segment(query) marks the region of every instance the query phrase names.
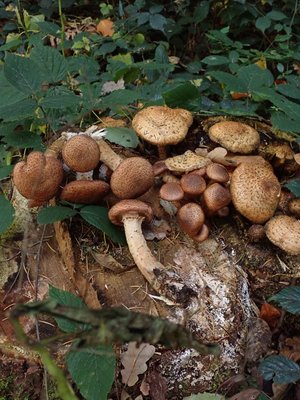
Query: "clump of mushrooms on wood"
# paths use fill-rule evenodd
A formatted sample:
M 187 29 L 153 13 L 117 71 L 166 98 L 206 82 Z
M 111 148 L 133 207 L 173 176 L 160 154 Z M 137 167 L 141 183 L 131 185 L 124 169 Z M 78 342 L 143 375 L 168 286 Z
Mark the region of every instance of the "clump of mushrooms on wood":
M 132 126 L 143 139 L 159 147 L 159 161 L 150 163 L 146 158 L 134 156 L 125 159 L 114 151 L 105 140 L 105 131 L 97 126 L 91 126 L 85 132 L 75 133 L 65 132 L 44 153 L 33 152 L 28 155 L 27 160 L 17 163 L 13 172 L 13 181 L 18 191 L 29 200 L 29 207 L 42 205 L 53 197 L 75 203 L 88 204 L 100 204 L 110 191 L 115 199 L 108 215 L 112 223 L 124 226 L 128 245 L 136 265 L 152 287 L 165 296 L 178 302 L 181 292 L 192 292 L 175 272 L 166 269 L 154 256 L 148 247 L 141 228 L 143 222 L 151 222 L 155 213 L 151 206 L 155 199 L 151 199 L 153 185 L 160 186 L 159 194 L 161 203 L 168 213 L 176 216 L 180 228 L 196 242 L 203 242 L 209 235 L 210 218 L 229 216 L 232 205 L 241 215 L 257 226 L 266 226 L 255 230 L 266 236 L 274 244 L 290 254 L 300 254 L 299 199 L 291 197 L 287 212 L 282 215 L 278 214 L 278 206 L 281 194 L 281 185 L 270 163 L 257 153 L 260 145 L 260 135 L 254 128 L 244 123 L 226 120 L 205 126 L 203 130 L 216 147 L 209 152 L 201 147 L 165 159 L 168 150 L 167 145 L 175 145 L 184 140 L 193 122 L 193 115 L 187 110 L 158 106 L 151 106 L 139 111 L 133 119 Z M 94 170 L 102 163 L 110 172 L 107 176 L 107 182 L 95 178 Z M 65 173 L 66 169 L 73 172 L 73 176 Z

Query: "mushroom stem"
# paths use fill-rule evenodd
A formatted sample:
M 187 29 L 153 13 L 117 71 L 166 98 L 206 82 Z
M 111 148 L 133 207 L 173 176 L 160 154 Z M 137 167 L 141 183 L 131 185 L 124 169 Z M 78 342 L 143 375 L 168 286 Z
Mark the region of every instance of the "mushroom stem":
M 167 158 L 167 156 L 166 147 L 162 145 L 157 145 L 158 151 L 158 155 L 160 160 L 163 160 Z
M 134 217 L 125 214 L 122 219 L 124 226 L 127 243 L 131 254 L 133 258 L 135 263 L 143 275 L 150 284 L 155 290 L 160 291 L 161 287 L 154 274 L 154 269 L 165 269 L 165 267 L 154 257 L 149 248 L 143 235 L 141 226 L 144 218 L 134 216 Z
M 48 156 L 53 156 L 57 158 L 61 152 L 64 145 L 66 141 L 66 138 L 62 136 L 61 136 L 50 145 L 46 150 L 44 154 Z
M 123 158 L 113 151 L 111 147 L 102 139 L 94 139 L 97 141 L 100 151 L 100 161 L 101 161 L 106 165 L 113 171 L 120 165 L 123 160 Z

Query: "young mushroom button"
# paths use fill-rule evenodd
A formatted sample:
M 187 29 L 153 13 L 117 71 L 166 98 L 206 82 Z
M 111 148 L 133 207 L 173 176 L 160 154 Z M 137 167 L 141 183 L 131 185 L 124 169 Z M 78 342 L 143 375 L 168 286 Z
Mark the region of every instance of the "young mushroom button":
M 110 190 L 110 186 L 106 183 L 100 180 L 88 181 L 90 180 L 79 180 L 73 181 L 65 185 L 60 195 L 60 199 L 66 201 L 74 203 L 85 204 L 98 204 L 102 199 Z
M 99 147 L 96 141 L 90 137 L 82 134 L 74 137 L 67 141 L 62 150 L 62 156 L 64 161 L 68 167 L 77 172 L 87 172 L 93 170 L 98 164 L 100 160 L 100 152 Z

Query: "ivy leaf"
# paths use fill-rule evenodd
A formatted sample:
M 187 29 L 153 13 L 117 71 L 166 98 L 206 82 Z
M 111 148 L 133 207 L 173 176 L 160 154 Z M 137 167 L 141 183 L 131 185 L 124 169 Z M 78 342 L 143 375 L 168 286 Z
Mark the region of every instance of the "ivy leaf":
M 79 390 L 86 400 L 107 400 L 108 393 L 110 392 L 115 376 L 115 354 L 110 346 L 99 345 L 92 348 L 82 348 L 76 349 L 76 347 L 68 353 L 66 359 L 67 367 L 71 375 Z
M 276 356 L 271 356 L 262 361 L 259 367 L 259 371 L 266 380 L 272 380 L 278 384 L 283 384 L 294 383 L 300 379 L 300 366 L 290 359 L 284 356 L 280 355 L 274 355 Z
M 48 46 L 44 46 L 40 45 L 41 46 L 35 46 L 32 50 L 30 55 L 30 59 L 40 66 L 42 68 L 44 76 L 44 80 L 50 83 L 54 83 L 65 79 L 67 72 L 67 64 L 64 58 L 58 50 L 52 47 Z
M 72 293 L 54 287 L 50 285 L 49 288 L 49 294 L 48 292 L 50 298 L 55 300 L 61 305 L 68 306 L 79 309 L 86 309 L 87 307 L 83 301 Z M 79 330 L 85 330 L 89 329 L 89 325 L 87 324 L 76 322 L 70 319 L 66 319 L 59 317 L 54 317 L 60 329 L 64 332 L 75 332 Z
M 75 216 L 77 213 L 77 211 L 69 207 L 59 206 L 49 206 L 51 207 L 44 208 L 40 210 L 37 216 L 37 222 L 40 224 L 51 224 L 54 222 L 66 219 Z
M 16 88 L 22 92 L 31 95 L 35 93 L 40 90 L 42 83 L 44 79 L 44 75 L 38 65 L 31 59 L 9 53 L 5 57 L 4 72 L 5 76 L 8 81 Z
M 271 297 L 269 300 L 278 302 L 282 308 L 289 312 L 293 314 L 300 314 L 300 286 L 291 286 L 286 288 L 285 288 L 278 293 Z
M 132 148 L 136 148 L 139 144 L 139 141 L 137 136 L 134 130 L 129 128 L 120 128 L 109 127 L 105 128 L 106 133 L 105 138 L 111 142 L 114 143 L 118 144 L 124 147 Z
M 109 236 L 112 241 L 119 244 L 126 244 L 126 240 L 123 232 L 119 230 L 116 226 L 111 223 L 108 217 L 108 210 L 104 207 L 93 205 L 88 205 L 90 206 L 85 206 L 80 209 L 79 212 L 82 218 L 92 225 L 99 229 Z
M 0 223 L 0 234 L 3 234 L 10 226 L 13 223 L 15 212 L 14 208 L 10 202 L 4 196 L 0 195 L 0 208 L 1 212 Z

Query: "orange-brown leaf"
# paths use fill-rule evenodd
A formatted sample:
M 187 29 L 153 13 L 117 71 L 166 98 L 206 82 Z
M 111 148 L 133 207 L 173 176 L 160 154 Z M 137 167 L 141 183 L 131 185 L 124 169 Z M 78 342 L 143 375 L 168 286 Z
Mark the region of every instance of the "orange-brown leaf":
M 281 312 L 277 308 L 273 306 L 268 303 L 264 303 L 261 308 L 260 313 L 260 318 L 266 321 L 271 329 L 274 329 L 276 326 L 281 315 Z
M 101 34 L 102 36 L 111 37 L 114 33 L 114 23 L 108 18 L 109 19 L 104 19 L 99 22 L 96 28 L 97 32 Z

